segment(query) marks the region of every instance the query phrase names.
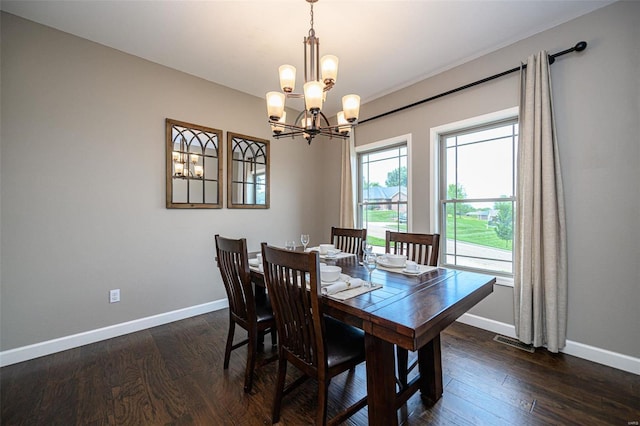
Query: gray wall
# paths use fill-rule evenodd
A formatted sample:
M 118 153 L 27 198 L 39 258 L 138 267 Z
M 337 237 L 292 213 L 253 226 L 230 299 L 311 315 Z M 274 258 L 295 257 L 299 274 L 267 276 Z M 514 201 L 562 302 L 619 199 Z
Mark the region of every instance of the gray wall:
M 1 351 L 226 298 L 214 260 L 213 236 L 217 233 L 232 237 L 247 236 L 250 250 L 258 250 L 261 240 L 283 246 L 285 239 L 298 239 L 302 230 L 311 234 L 312 244 L 329 234 L 313 216 L 324 201 L 314 196 L 317 184 L 313 178 L 323 155 L 322 144 L 289 139 L 271 142 L 271 208 L 267 210 L 169 210 L 165 208 L 165 143 L 164 122 L 167 117 L 225 130 L 243 134 L 269 139 L 265 101 L 58 31 L 3 13 L 2 17 L 1 222 Z M 109 305 L 108 290 L 120 287 L 122 302 Z
M 265 211 L 181 211 L 164 209 L 164 119 L 168 117 L 269 139 L 263 101 L 42 26 L 3 13 L 2 22 L 1 219 L 1 351 L 223 298 L 224 292 L 212 258 L 214 233 L 248 237 L 251 250 L 264 240 L 279 244 L 305 230 L 311 233 L 312 245 L 327 238 L 330 225 L 338 223 L 340 144 L 329 140 L 308 145 L 302 141 L 272 141 L 272 209 Z M 640 186 L 639 34 L 640 3 L 619 2 L 362 106 L 363 119 L 515 66 L 530 54 L 545 49 L 553 53 L 586 39 L 588 51 L 563 57 L 551 66 L 568 216 L 569 262 L 570 267 L 568 339 L 636 357 L 640 357 Z M 412 203 L 413 231 L 430 230 L 429 128 L 517 105 L 518 76 L 513 75 L 357 128 L 357 145 L 412 133 Z M 500 286 L 471 313 L 512 324 L 512 289 Z M 122 288 L 122 303 L 108 305 L 108 289 Z
M 585 344 L 636 357 L 640 356 L 640 122 L 640 2 L 619 2 L 440 74 L 363 106 L 360 117 L 364 119 L 434 95 L 514 67 L 533 53 L 543 50 L 554 53 L 575 45 L 580 39 L 589 42 L 586 52 L 560 57 L 551 68 L 561 163 L 566 197 L 569 261 L 569 298 L 568 339 Z M 420 106 L 360 125 L 356 130 L 357 146 L 405 134 L 412 134 L 412 211 L 413 231 L 430 232 L 430 188 L 429 141 L 431 128 L 518 105 L 519 77 L 517 73 Z M 470 313 L 513 325 L 513 292 L 511 287 L 497 286 L 494 293 L 474 308 Z M 335 148 L 331 153 L 334 163 L 340 154 Z

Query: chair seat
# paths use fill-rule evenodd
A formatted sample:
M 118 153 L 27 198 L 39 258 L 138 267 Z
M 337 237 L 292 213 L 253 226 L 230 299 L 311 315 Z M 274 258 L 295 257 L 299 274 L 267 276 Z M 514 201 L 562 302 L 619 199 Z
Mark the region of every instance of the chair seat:
M 258 323 L 274 321 L 274 318 L 272 308 L 268 297 L 265 301 L 261 302 L 256 301 L 256 315 Z
M 360 359 L 364 360 L 365 355 L 364 336 L 364 331 L 348 325 L 333 318 L 325 316 L 325 324 L 327 351 L 327 357 L 328 367 L 331 368 L 344 363 L 352 363 L 354 359 Z

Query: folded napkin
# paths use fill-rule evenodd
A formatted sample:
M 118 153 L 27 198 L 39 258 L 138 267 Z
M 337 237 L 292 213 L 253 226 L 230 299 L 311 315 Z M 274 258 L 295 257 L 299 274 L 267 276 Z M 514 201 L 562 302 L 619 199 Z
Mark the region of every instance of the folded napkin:
M 263 272 L 263 264 L 261 263 L 256 259 L 252 259 L 249 259 L 249 265 L 250 269 L 260 272 Z
M 322 283 L 321 291 L 323 295 L 331 295 L 336 293 L 354 288 L 361 287 L 365 282 L 361 279 L 357 278 L 353 278 L 345 274 L 341 274 L 340 278 L 336 281 L 331 283 Z

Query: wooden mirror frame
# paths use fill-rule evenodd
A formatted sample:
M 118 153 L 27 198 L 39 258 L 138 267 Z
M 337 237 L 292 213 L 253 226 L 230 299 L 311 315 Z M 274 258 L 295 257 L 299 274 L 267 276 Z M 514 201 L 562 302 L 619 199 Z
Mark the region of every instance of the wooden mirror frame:
M 227 131 L 227 208 L 250 209 L 268 209 L 270 205 L 270 147 L 269 140 L 253 137 Z M 260 169 L 260 175 L 264 177 L 264 184 L 243 179 L 239 181 L 240 172 L 244 177 L 248 177 L 245 171 L 247 164 L 249 168 L 248 173 L 254 173 Z M 258 198 L 262 198 L 264 202 L 257 202 Z M 242 164 L 242 170 L 237 169 Z M 234 151 L 238 154 L 234 158 Z M 263 156 L 265 160 L 260 160 Z M 261 192 L 260 187 L 264 187 Z
M 223 199 L 222 170 L 223 166 L 222 131 L 220 130 L 167 118 L 166 123 L 166 208 L 182 208 L 195 209 L 200 208 L 217 209 L 223 207 Z M 177 198 L 177 194 L 185 195 Z M 175 150 L 177 143 L 179 149 Z

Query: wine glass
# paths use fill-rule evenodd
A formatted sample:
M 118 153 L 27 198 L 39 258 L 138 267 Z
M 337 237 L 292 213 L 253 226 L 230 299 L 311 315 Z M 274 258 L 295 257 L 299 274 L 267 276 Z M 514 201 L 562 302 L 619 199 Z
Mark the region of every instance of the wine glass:
M 371 278 L 373 270 L 375 270 L 377 266 L 377 256 L 373 252 L 369 251 L 364 254 L 363 263 L 364 265 L 367 269 L 369 273 L 369 278 L 367 286 L 369 287 L 373 287 L 372 278 Z
M 363 255 L 365 255 L 368 253 L 372 253 L 373 248 L 371 244 L 366 240 L 364 240 L 363 239 L 362 244 Z
M 309 243 L 310 239 L 308 234 L 301 234 L 300 240 L 303 245 L 305 252 L 307 247 L 307 246 Z

